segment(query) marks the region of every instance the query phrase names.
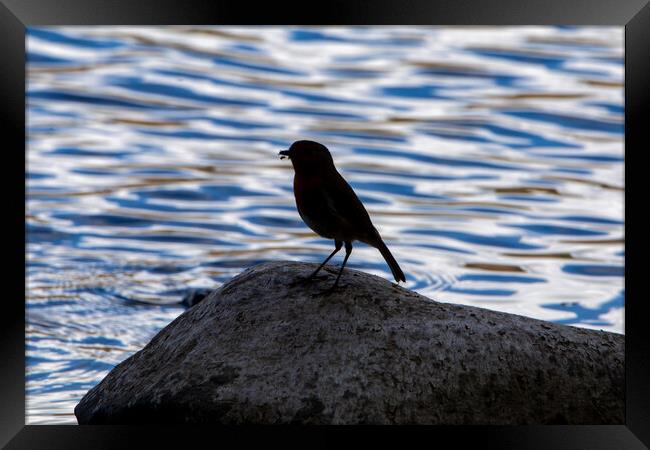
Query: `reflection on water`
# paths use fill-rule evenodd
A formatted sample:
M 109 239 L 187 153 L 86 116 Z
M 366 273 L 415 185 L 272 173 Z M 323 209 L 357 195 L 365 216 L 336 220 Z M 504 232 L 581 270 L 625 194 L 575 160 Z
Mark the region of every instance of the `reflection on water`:
M 407 276 L 407 287 L 440 301 L 470 304 L 576 326 L 623 332 L 624 287 L 623 158 L 623 28 L 563 27 L 355 27 L 351 28 L 251 27 L 65 27 L 28 30 L 27 274 L 27 423 L 75 423 L 72 410 L 80 397 L 115 365 L 146 344 L 153 335 L 182 312 L 181 297 L 192 288 L 215 287 L 251 265 L 274 260 L 322 261 L 333 244 L 313 234 L 301 221 L 293 204 L 291 163 L 277 159 L 277 153 L 296 139 L 313 139 L 328 145 L 340 170 L 358 193 Z M 390 271 L 376 250 L 359 243 L 348 266 L 391 279 Z

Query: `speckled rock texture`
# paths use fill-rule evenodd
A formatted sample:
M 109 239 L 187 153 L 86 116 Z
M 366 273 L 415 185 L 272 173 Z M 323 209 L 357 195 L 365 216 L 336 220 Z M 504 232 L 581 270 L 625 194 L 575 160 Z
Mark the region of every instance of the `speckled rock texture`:
M 478 308 L 437 302 L 372 275 L 345 268 L 340 289 L 322 293 L 333 283 L 338 267 L 325 266 L 322 278 L 311 282 L 300 281 L 316 268 L 312 263 L 277 262 L 258 265 L 241 273 L 162 329 L 146 347 L 118 365 L 81 399 L 74 412 L 80 424 L 194 423 L 265 424 L 624 424 L 624 335 L 576 328 Z

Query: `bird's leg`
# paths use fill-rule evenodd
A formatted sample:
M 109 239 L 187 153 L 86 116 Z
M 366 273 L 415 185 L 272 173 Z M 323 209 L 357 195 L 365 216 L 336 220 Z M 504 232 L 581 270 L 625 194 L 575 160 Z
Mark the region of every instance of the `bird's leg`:
M 346 254 L 336 279 L 333 285 L 330 289 L 331 290 L 335 289 L 338 283 L 340 277 L 342 273 L 348 259 L 352 251 L 352 242 L 350 241 L 345 241 L 345 248 Z
M 339 240 L 335 240 L 335 249 L 320 265 L 312 274 L 307 277 L 307 279 L 311 279 L 316 276 L 316 275 L 329 260 L 342 248 L 343 243 Z M 347 245 L 346 248 L 347 250 Z

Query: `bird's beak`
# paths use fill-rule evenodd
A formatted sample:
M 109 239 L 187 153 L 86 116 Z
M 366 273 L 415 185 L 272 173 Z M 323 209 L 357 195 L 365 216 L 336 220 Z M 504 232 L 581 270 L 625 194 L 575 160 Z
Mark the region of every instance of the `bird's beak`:
M 286 158 L 284 157 L 290 158 L 290 154 L 289 150 L 282 150 L 284 151 L 280 151 L 279 154 L 281 158 L 282 159 Z

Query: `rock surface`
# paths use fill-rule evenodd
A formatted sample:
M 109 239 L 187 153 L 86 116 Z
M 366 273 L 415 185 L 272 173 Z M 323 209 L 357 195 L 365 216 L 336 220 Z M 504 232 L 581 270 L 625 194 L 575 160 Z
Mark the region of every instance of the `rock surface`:
M 182 305 L 188 308 L 194 306 L 204 300 L 213 290 L 205 288 L 193 288 L 188 291 L 181 301 Z
M 330 293 L 322 293 L 333 283 L 338 267 L 325 266 L 322 279 L 307 283 L 296 280 L 308 275 L 316 265 L 290 262 L 277 262 L 258 265 L 238 275 L 160 331 L 146 347 L 121 363 L 85 395 L 74 411 L 80 424 L 107 424 L 213 422 L 221 423 L 386 424 L 624 424 L 624 335 L 576 328 L 478 308 L 437 302 L 372 275 L 346 268 L 341 279 L 342 288 Z

